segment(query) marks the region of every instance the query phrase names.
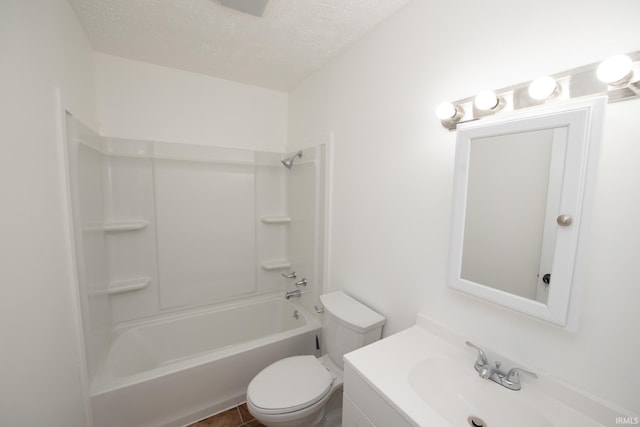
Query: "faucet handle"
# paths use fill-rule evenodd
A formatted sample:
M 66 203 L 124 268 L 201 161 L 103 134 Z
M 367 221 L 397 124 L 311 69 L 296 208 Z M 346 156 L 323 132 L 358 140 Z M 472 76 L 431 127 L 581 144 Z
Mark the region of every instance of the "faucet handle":
M 538 378 L 536 374 L 532 372 L 528 371 L 524 369 L 515 367 L 509 370 L 506 376 L 506 380 L 512 382 L 519 382 L 519 373 L 523 373 L 528 375 L 534 378 Z
M 288 274 L 284 273 L 280 274 L 285 278 L 292 279 L 296 279 L 297 277 L 296 273 L 297 272 L 293 271 Z
M 307 286 L 307 282 L 308 283 L 306 278 L 302 278 L 301 280 L 295 283 L 295 287 L 296 285 L 299 289 L 300 286 Z
M 476 366 L 482 366 L 487 365 L 488 362 L 486 354 L 482 349 L 469 341 L 466 341 L 465 344 L 476 349 L 478 352 L 478 356 L 476 362 L 475 361 Z

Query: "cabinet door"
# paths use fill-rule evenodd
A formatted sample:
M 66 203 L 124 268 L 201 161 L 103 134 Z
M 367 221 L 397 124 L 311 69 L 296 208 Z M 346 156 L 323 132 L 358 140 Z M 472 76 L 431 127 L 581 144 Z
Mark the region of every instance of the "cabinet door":
M 376 427 L 353 402 L 346 394 L 343 394 L 343 406 L 342 423 L 342 427 Z

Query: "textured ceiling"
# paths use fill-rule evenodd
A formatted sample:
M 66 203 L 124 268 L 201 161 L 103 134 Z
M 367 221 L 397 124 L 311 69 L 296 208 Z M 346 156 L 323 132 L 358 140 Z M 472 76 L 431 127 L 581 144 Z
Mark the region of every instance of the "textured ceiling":
M 214 0 L 69 0 L 77 14 L 95 50 L 104 53 L 209 75 L 278 90 L 286 91 L 324 64 L 327 60 L 408 2 L 410 0 L 270 0 L 262 19 L 224 7 Z

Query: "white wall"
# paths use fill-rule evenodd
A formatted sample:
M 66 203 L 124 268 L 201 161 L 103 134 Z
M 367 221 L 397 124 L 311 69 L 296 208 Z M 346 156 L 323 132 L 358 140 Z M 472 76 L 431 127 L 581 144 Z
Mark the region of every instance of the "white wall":
M 498 88 L 595 62 L 613 53 L 634 51 L 640 48 L 639 3 L 634 0 L 567 0 L 562 2 L 543 0 L 526 4 L 505 0 L 428 2 L 419 0 L 412 2 L 294 90 L 289 99 L 289 152 L 320 136 L 335 132 L 330 288 L 342 288 L 387 316 L 385 336 L 412 325 L 418 311 L 476 338 L 485 346 L 527 363 L 531 369 L 549 373 L 636 413 L 640 413 L 640 367 L 640 343 L 636 329 L 640 321 L 637 261 L 640 256 L 640 227 L 634 219 L 640 215 L 640 200 L 638 194 L 640 147 L 638 143 L 640 100 L 608 105 L 593 223 L 589 242 L 589 265 L 579 330 L 574 335 L 545 323 L 457 293 L 445 287 L 451 207 L 455 134 L 444 130 L 433 113 L 438 103 L 468 97 L 485 88 Z
M 96 53 L 97 108 L 100 119 L 100 131 L 104 136 L 134 139 L 185 143 L 276 152 L 283 152 L 286 140 L 287 106 L 287 93 L 280 92 L 198 74 Z
M 71 283 L 73 272 L 69 258 L 66 209 L 66 202 L 62 195 L 63 182 L 58 160 L 61 156 L 56 135 L 58 122 L 54 92 L 54 87 L 60 87 L 71 110 L 91 124 L 96 123 L 92 50 L 69 4 L 63 0 L 3 0 L 0 4 L 0 51 L 3 57 L 0 72 L 0 138 L 1 142 L 0 169 L 0 192 L 2 199 L 0 230 L 0 359 L 0 425 L 25 427 L 40 425 L 63 427 L 85 426 L 80 378 L 81 365 L 75 326 L 75 299 Z

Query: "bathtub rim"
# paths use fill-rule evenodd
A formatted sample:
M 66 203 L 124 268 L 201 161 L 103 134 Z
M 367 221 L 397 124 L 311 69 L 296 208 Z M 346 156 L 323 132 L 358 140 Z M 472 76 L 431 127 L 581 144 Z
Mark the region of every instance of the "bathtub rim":
M 248 295 L 240 296 L 231 300 L 211 304 L 204 306 L 191 307 L 167 309 L 166 312 L 139 319 L 129 320 L 117 323 L 112 327 L 111 336 L 112 341 L 119 335 L 128 330 L 143 326 L 150 326 L 168 321 L 196 316 L 222 310 L 230 309 L 248 304 L 263 302 L 269 300 L 283 300 L 295 305 L 297 309 L 302 308 L 303 314 L 310 315 L 319 321 L 319 316 L 315 313 L 313 313 L 300 304 L 299 300 L 285 299 L 282 291 L 275 291 L 257 295 Z M 303 291 L 303 297 L 307 294 Z
M 109 349 L 102 357 L 98 365 L 95 375 L 90 384 L 90 396 L 92 397 L 107 393 L 189 368 L 198 366 L 245 351 L 253 350 L 264 345 L 315 330 L 321 331 L 321 323 L 319 315 L 308 310 L 299 301 L 285 300 L 281 292 L 275 292 L 226 302 L 206 307 L 201 307 L 166 313 L 148 318 L 124 322 L 114 326 L 109 344 Z M 305 324 L 298 327 L 237 344 L 201 353 L 142 372 L 122 377 L 116 377 L 111 374 L 110 367 L 109 353 L 118 337 L 128 331 L 143 327 L 153 326 L 178 320 L 195 317 L 225 310 L 231 310 L 238 307 L 260 303 L 273 300 L 280 300 L 292 305 L 294 310 L 298 310 L 305 320 Z

